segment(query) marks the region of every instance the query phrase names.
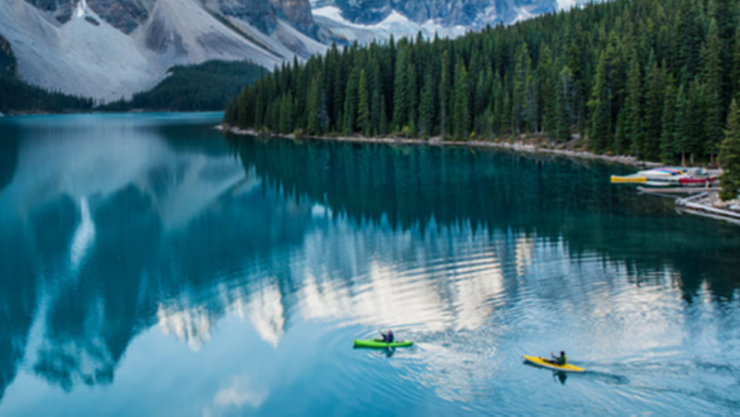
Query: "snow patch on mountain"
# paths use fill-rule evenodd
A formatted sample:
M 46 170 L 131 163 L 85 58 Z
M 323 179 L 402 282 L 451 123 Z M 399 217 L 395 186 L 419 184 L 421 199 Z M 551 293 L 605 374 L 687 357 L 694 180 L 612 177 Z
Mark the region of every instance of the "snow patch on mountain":
M 350 42 L 368 43 L 376 39 L 387 39 L 392 35 L 396 37 L 412 37 L 421 32 L 424 37 L 430 38 L 437 34 L 441 37 L 448 37 L 452 38 L 463 35 L 468 29 L 463 26 L 445 26 L 431 19 L 420 24 L 413 21 L 396 11 L 392 11 L 385 19 L 378 23 L 369 25 L 365 25 L 354 23 L 344 18 L 340 9 L 335 6 L 324 6 L 313 9 L 314 18 L 319 25 L 328 29 L 335 35 Z
M 527 10 L 523 8 L 519 10 L 517 16 L 512 22 L 512 24 L 515 23 L 526 20 L 530 19 L 535 16 Z
M 557 0 L 558 11 L 559 10 L 568 10 L 573 7 L 574 7 L 584 3 L 582 1 L 580 4 L 575 0 Z

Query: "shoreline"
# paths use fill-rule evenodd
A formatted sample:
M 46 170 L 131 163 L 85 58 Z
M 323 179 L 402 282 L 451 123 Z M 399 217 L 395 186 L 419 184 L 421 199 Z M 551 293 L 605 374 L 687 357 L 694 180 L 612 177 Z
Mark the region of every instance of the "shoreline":
M 382 137 L 348 136 L 322 136 L 285 134 L 261 133 L 251 129 L 242 129 L 220 124 L 214 128 L 223 132 L 241 136 L 272 137 L 286 138 L 294 140 L 312 140 L 354 143 L 382 144 L 391 145 L 415 145 L 481 148 L 511 150 L 511 151 L 534 154 L 538 153 L 593 160 L 598 160 L 640 167 L 654 167 L 663 166 L 664 164 L 656 162 L 638 160 L 634 157 L 630 156 L 596 154 L 588 151 L 543 147 L 536 144 L 519 141 L 512 142 L 475 140 L 457 141 L 443 140 L 439 137 L 434 137 L 427 140 L 420 138 Z

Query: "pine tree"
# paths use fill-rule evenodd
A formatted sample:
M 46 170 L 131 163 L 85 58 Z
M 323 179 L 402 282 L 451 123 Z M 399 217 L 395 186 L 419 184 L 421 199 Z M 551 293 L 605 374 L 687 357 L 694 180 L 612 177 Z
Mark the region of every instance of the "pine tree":
M 360 72 L 360 76 L 358 90 L 358 103 L 357 107 L 358 111 L 358 117 L 357 122 L 365 136 L 370 136 L 372 131 L 371 126 L 371 119 L 369 97 L 367 86 L 367 80 L 364 67 Z
M 541 110 L 541 128 L 551 137 L 557 137 L 557 94 L 554 80 L 557 80 L 557 74 L 553 72 L 554 68 L 551 50 L 544 42 L 540 44 L 539 58 L 537 68 L 537 73 L 539 93 L 537 95 L 540 103 L 538 106 Z
M 225 111 L 223 121 L 225 125 L 234 126 L 236 123 L 237 114 L 236 103 L 236 98 L 233 98 L 228 104 Z
M 493 94 L 493 120 L 492 122 L 494 135 L 500 135 L 504 129 L 504 123 L 502 119 L 503 115 L 506 114 L 505 105 L 505 92 L 499 75 L 494 82 L 492 96 Z
M 278 130 L 282 133 L 288 133 L 292 131 L 293 124 L 292 117 L 293 117 L 292 112 L 292 96 L 289 91 L 281 97 L 280 104 L 280 108 L 279 125 Z
M 675 151 L 681 156 L 681 165 L 686 165 L 687 159 L 687 155 L 690 151 L 689 146 L 689 136 L 691 133 L 690 125 L 689 94 L 684 84 L 681 84 L 678 89 L 675 102 L 675 109 L 674 113 L 675 127 L 673 143 Z
M 330 123 L 330 119 L 327 102 L 326 93 L 322 90 L 318 117 L 319 119 L 319 125 L 322 134 L 326 132 Z
M 314 76 L 311 82 L 307 98 L 308 106 L 307 110 L 306 131 L 308 135 L 318 135 L 320 133 L 320 127 L 319 112 L 321 104 L 320 100 L 322 91 L 321 90 L 321 78 L 318 76 Z
M 396 66 L 393 91 L 393 123 L 396 131 L 401 131 L 404 126 L 408 121 L 409 117 L 408 98 L 408 80 L 407 73 L 408 67 L 406 57 L 406 49 L 400 41 L 399 46 L 397 51 Z
M 490 90 L 486 88 L 486 73 L 481 71 L 478 74 L 474 90 L 474 97 L 472 109 L 473 129 L 475 132 L 480 133 L 485 130 L 485 118 L 486 120 L 485 110 L 487 102 L 487 97 L 490 92 Z
M 368 79 L 369 79 L 371 123 L 372 131 L 374 135 L 379 133 L 380 129 L 380 118 L 381 106 L 380 100 L 382 92 L 382 81 L 377 56 L 373 56 L 370 61 Z
M 591 114 L 591 126 L 589 132 L 589 141 L 591 149 L 596 152 L 601 152 L 606 150 L 611 141 L 611 116 L 607 74 L 607 63 L 606 52 L 602 52 L 600 57 L 591 99 L 588 103 L 589 110 Z
M 720 42 L 717 23 L 713 18 L 709 26 L 706 42 L 702 51 L 702 71 L 704 112 L 703 125 L 704 134 L 703 147 L 704 153 L 710 155 L 711 161 L 718 152 L 719 144 L 723 137 L 722 127 L 721 123 L 722 117 L 722 77 L 720 71 Z
M 630 65 L 627 82 L 627 95 L 624 110 L 623 109 L 626 132 L 624 132 L 626 137 L 616 141 L 616 148 L 617 154 L 620 154 L 631 151 L 640 158 L 646 158 L 647 147 L 644 141 L 643 132 L 641 124 L 641 97 L 642 89 L 638 59 L 634 50 L 631 55 Z
M 388 134 L 388 119 L 387 112 L 385 95 L 381 95 L 380 106 L 380 125 L 379 127 L 380 135 L 384 135 Z
M 619 113 L 617 119 L 614 137 L 615 144 L 617 145 L 617 149 L 619 149 L 620 144 L 628 143 L 628 136 L 630 133 L 630 129 L 628 119 L 628 113 L 624 111 Z
M 518 135 L 522 127 L 531 124 L 531 107 L 534 106 L 530 92 L 531 84 L 531 60 L 526 43 L 522 42 L 516 50 L 513 84 L 513 98 L 514 104 L 513 113 L 513 117 L 515 133 Z
M 705 100 L 706 94 L 706 90 L 705 85 L 696 80 L 690 84 L 688 95 L 688 106 L 687 121 L 684 126 L 684 136 L 686 149 L 689 154 L 691 165 L 695 164 L 697 160 L 703 153 L 704 148 L 703 144 L 706 140 L 702 121 L 706 116 L 706 104 Z
M 664 102 L 661 120 L 660 155 L 661 160 L 665 162 L 671 163 L 675 162 L 677 150 L 676 139 L 679 128 L 676 115 L 677 103 L 677 94 L 673 76 L 669 74 L 666 81 L 665 86 Z
M 356 68 L 351 71 L 346 85 L 345 96 L 345 103 L 343 113 L 344 117 L 343 132 L 344 135 L 350 135 L 354 133 L 356 128 L 357 102 L 358 72 Z
M 439 127 L 441 135 L 444 139 L 448 132 L 447 125 L 448 121 L 449 91 L 450 78 L 449 73 L 449 55 L 447 49 L 443 53 L 441 63 L 441 73 L 439 85 L 439 97 L 440 119 L 440 125 Z
M 250 96 L 251 90 L 244 86 L 237 100 L 236 116 L 237 120 L 236 122 L 237 126 L 242 128 L 253 127 L 253 102 Z
M 729 88 L 734 91 L 734 95 L 736 99 L 740 99 L 740 20 L 738 20 L 738 24 L 736 28 L 732 58 L 731 82 Z
M 727 130 L 725 132 L 725 137 L 721 144 L 720 150 L 719 159 L 723 172 L 720 178 L 722 189 L 720 196 L 725 201 L 737 198 L 740 187 L 740 114 L 736 100 L 733 100 L 728 114 Z
M 693 80 L 696 73 L 700 57 L 703 32 L 700 19 L 701 14 L 695 0 L 681 0 L 679 11 L 677 17 L 676 32 L 675 36 L 677 57 L 676 62 L 676 72 L 681 74 L 680 82 L 687 83 Z
M 660 159 L 661 121 L 664 109 L 664 85 L 665 81 L 662 72 L 658 66 L 657 62 L 653 62 L 648 72 L 646 83 L 646 89 L 644 118 L 642 124 L 643 128 L 644 158 L 648 160 L 656 160 Z
M 587 103 L 589 99 L 589 84 L 587 74 L 587 70 L 584 57 L 585 53 L 579 45 L 576 39 L 573 39 L 570 44 L 566 52 L 566 66 L 569 68 L 573 85 L 572 111 L 579 130 L 583 131 L 587 123 L 586 113 Z M 596 56 L 598 60 L 598 53 Z
M 434 81 L 431 72 L 427 72 L 422 89 L 421 93 L 419 111 L 419 132 L 423 137 L 427 137 L 431 135 L 434 121 Z
M 414 135 L 417 129 L 418 109 L 418 90 L 416 66 L 413 62 L 409 62 L 407 68 L 406 74 L 408 81 L 408 85 L 406 91 L 407 97 L 408 119 L 407 124 L 409 127 L 410 134 Z
M 561 141 L 568 141 L 571 137 L 571 128 L 573 121 L 572 101 L 573 89 L 572 73 L 568 67 L 564 66 L 560 73 L 556 98 L 556 138 Z
M 453 101 L 453 132 L 456 139 L 467 139 L 470 123 L 470 118 L 468 98 L 468 77 L 466 68 L 462 60 L 458 59 L 455 69 L 454 98 Z

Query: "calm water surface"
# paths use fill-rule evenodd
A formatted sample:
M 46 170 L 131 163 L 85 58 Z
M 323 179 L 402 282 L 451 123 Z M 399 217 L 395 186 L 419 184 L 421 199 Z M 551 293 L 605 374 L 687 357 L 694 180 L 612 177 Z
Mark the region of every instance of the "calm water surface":
M 629 168 L 592 162 L 479 150 L 226 138 L 212 128 L 220 114 L 27 116 L 0 120 L 0 416 L 85 416 L 400 415 L 409 416 L 500 415 L 731 415 L 740 413 L 740 226 L 675 213 L 671 200 L 636 195 L 634 188 L 609 185 L 609 174 L 631 172 Z M 563 377 L 523 364 L 521 354 L 545 355 L 561 349 L 588 373 Z M 392 352 L 352 349 L 352 338 L 373 337 L 379 328 L 390 328 L 417 345 Z

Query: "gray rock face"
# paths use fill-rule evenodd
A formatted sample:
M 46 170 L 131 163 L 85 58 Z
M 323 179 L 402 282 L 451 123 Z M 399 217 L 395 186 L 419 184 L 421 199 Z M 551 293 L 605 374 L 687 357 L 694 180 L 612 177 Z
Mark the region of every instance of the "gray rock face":
M 308 0 L 270 0 L 270 4 L 276 8 L 280 15 L 286 19 L 292 26 L 305 33 L 311 35 L 315 34 L 317 27 L 311 12 L 311 6 Z
M 147 20 L 156 0 L 87 0 L 88 7 L 96 13 L 107 22 L 128 35 L 130 33 Z M 44 11 L 52 14 L 59 22 L 63 24 L 69 21 L 72 13 L 79 0 L 24 0 L 27 2 Z
M 366 24 L 376 23 L 382 20 L 392 12 L 393 6 L 390 0 L 337 0 L 333 3 L 342 10 L 342 13 L 345 18 L 355 23 Z
M 247 22 L 261 31 L 268 34 L 274 31 L 279 17 L 289 22 L 292 26 L 305 33 L 315 37 L 317 27 L 312 15 L 309 0 L 198 0 L 211 10 L 225 16 L 238 18 Z M 157 0 L 87 0 L 87 6 L 108 23 L 125 34 L 129 34 L 149 19 Z M 50 14 L 59 22 L 63 24 L 68 22 L 79 0 L 25 0 L 25 1 Z
M 270 34 L 275 30 L 278 17 L 282 18 L 299 30 L 314 37 L 317 27 L 312 15 L 309 0 L 208 0 L 206 4 L 213 10 L 217 10 L 224 15 L 244 20 L 261 31 Z
M 395 10 L 417 23 L 421 23 L 431 19 L 436 20 L 447 26 L 461 25 L 473 28 L 483 27 L 487 24 L 504 23 L 509 23 L 519 16 L 520 10 L 525 9 L 529 12 L 541 13 L 556 10 L 558 5 L 557 0 L 322 0 L 318 5 L 333 5 L 339 8 L 342 12 L 343 17 L 355 23 L 366 24 L 372 24 L 381 21 Z
M 65 23 L 69 20 L 76 1 L 72 0 L 24 0 L 27 2 L 42 10 L 52 14 L 56 20 L 61 23 Z
M 224 15 L 237 18 L 246 21 L 261 31 L 268 34 L 273 32 L 277 24 L 277 9 L 267 0 L 209 0 L 207 4 Z
M 92 10 L 108 23 L 124 33 L 129 34 L 148 19 L 155 2 L 155 0 L 88 0 L 87 4 Z

